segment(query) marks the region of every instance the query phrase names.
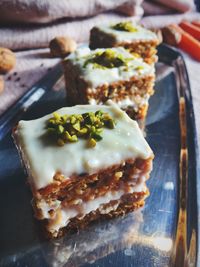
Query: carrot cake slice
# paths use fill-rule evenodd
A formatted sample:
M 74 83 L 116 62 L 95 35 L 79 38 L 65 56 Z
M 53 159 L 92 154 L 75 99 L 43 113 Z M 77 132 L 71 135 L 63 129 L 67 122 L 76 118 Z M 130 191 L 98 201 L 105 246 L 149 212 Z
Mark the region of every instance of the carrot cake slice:
M 134 55 L 130 53 L 122 47 L 103 49 L 90 50 L 88 47 L 80 48 L 69 56 L 63 61 L 68 104 L 72 105 L 77 104 L 103 104 L 109 99 L 117 103 L 119 107 L 126 111 L 130 117 L 141 122 L 145 119 L 147 113 L 149 97 L 154 93 L 153 89 L 155 77 L 155 69 L 153 65 L 150 65 L 144 62 L 142 58 Z
M 156 47 L 159 43 L 159 39 L 155 33 L 139 25 L 132 22 L 122 22 L 117 24 L 98 27 L 93 27 L 91 31 L 90 38 L 90 49 L 115 47 L 122 46 L 127 49 L 132 53 L 140 55 L 144 60 L 145 62 L 150 63 L 154 63 L 157 59 L 156 54 L 157 52 Z
M 60 109 L 54 113 L 35 120 L 27 121 L 20 121 L 14 130 L 14 138 L 27 171 L 33 195 L 33 206 L 36 218 L 43 221 L 49 237 L 60 237 L 66 230 L 80 228 L 97 219 L 114 217 L 136 209 L 144 205 L 144 201 L 149 193 L 145 182 L 149 177 L 152 166 L 153 153 L 143 136 L 138 124 L 134 121 L 112 101 L 108 101 L 108 105 L 79 105 Z

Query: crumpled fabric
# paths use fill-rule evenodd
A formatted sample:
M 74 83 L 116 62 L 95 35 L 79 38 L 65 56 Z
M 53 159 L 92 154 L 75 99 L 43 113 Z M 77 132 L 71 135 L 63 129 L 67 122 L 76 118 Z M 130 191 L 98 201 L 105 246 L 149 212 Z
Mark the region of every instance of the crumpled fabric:
M 27 0 L 0 0 L 0 9 L 1 13 L 0 18 L 0 23 L 8 24 L 13 23 L 19 23 L 23 24 L 32 23 L 37 23 L 37 24 L 53 22 L 60 19 L 67 18 L 73 19 L 76 18 L 82 18 L 95 15 L 104 12 L 111 11 L 115 11 L 127 15 L 136 15 L 137 12 L 142 12 L 139 8 L 143 0 L 78 0 Z
M 50 40 L 57 36 L 65 35 L 69 36 L 78 42 L 87 42 L 89 38 L 89 32 L 92 27 L 104 24 L 115 23 L 125 20 L 136 21 L 140 19 L 140 16 L 133 16 L 131 17 L 113 13 L 104 13 L 93 17 L 89 17 L 84 19 L 78 19 L 68 22 L 57 22 L 54 24 L 46 24 L 41 26 L 35 25 L 24 26 L 8 27 L 0 28 L 0 46 L 9 48 L 13 50 L 17 50 L 37 48 L 48 47 Z

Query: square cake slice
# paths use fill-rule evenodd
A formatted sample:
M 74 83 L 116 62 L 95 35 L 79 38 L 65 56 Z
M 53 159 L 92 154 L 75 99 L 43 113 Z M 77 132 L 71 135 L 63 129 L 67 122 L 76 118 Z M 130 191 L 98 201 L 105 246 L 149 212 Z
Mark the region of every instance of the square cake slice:
M 126 111 L 130 117 L 141 122 L 145 119 L 147 113 L 149 97 L 154 93 L 153 89 L 155 77 L 155 70 L 153 65 L 150 65 L 144 62 L 142 58 L 131 54 L 122 47 L 103 49 L 90 50 L 87 46 L 79 49 L 66 58 L 63 63 L 67 94 L 67 100 L 70 105 L 79 104 L 103 104 L 109 99 L 117 103 L 119 107 Z
M 67 230 L 80 228 L 97 219 L 108 218 L 121 215 L 138 208 L 144 205 L 144 201 L 149 193 L 145 182 L 149 177 L 152 166 L 153 153 L 143 136 L 138 124 L 134 121 L 112 101 L 108 101 L 108 105 L 81 105 L 63 108 L 54 113 L 35 120 L 27 121 L 20 121 L 14 131 L 13 135 L 27 171 L 33 195 L 33 206 L 36 218 L 43 221 L 47 232 L 50 237 L 59 237 Z
M 146 62 L 150 64 L 156 62 L 157 58 L 156 54 L 157 52 L 156 47 L 160 41 L 155 33 L 139 25 L 131 22 L 122 22 L 114 25 L 110 25 L 92 28 L 90 35 L 90 49 L 115 47 L 122 46 L 127 49 L 134 54 L 139 54 L 144 60 Z

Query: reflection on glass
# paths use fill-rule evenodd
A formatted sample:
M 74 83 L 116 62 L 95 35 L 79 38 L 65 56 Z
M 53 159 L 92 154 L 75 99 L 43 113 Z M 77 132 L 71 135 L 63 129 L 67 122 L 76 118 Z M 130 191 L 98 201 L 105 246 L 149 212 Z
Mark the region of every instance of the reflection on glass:
M 102 222 L 89 227 L 87 229 L 83 230 L 78 233 L 66 236 L 58 240 L 53 241 L 49 244 L 43 248 L 43 253 L 46 260 L 50 266 L 55 267 L 70 266 L 80 266 L 85 263 L 92 263 L 99 259 L 108 255 L 114 252 L 125 249 L 127 247 L 131 247 L 133 242 L 137 241 L 139 230 L 140 225 L 143 221 L 143 216 L 141 210 L 137 211 L 126 215 L 126 216 L 109 221 Z
M 163 188 L 166 190 L 174 190 L 174 182 L 169 181 L 165 183 L 164 182 Z
M 152 253 L 159 253 L 169 257 L 173 242 L 170 238 L 159 235 L 159 233 L 149 236 L 142 233 L 142 225 L 144 225 L 142 209 L 129 214 L 122 218 L 119 218 L 109 221 L 100 222 L 99 224 L 95 224 L 75 234 L 67 235 L 60 239 L 52 241 L 42 248 L 43 254 L 49 266 L 56 267 L 70 267 L 81 266 L 87 263 L 93 263 L 102 258 L 114 253 L 120 253 L 121 250 L 125 257 L 132 257 L 137 260 L 137 252 L 141 253 L 147 246 Z

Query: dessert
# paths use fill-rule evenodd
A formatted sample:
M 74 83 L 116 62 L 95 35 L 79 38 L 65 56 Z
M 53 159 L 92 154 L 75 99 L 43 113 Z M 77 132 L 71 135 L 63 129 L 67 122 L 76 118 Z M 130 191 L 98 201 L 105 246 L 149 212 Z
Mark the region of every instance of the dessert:
M 121 215 L 138 208 L 144 205 L 144 201 L 149 193 L 145 182 L 149 177 L 152 166 L 153 153 L 143 136 L 138 124 L 134 121 L 112 101 L 108 101 L 107 105 L 81 105 L 63 108 L 54 113 L 32 121 L 20 121 L 14 131 L 13 135 L 27 171 L 33 195 L 33 205 L 36 218 L 43 221 L 48 234 L 51 238 L 61 236 L 67 230 L 81 228 L 99 218 L 109 218 Z
M 137 24 L 130 22 L 122 22 L 117 24 L 98 27 L 93 27 L 91 31 L 90 38 L 90 49 L 115 47 L 122 46 L 127 49 L 134 54 L 139 54 L 143 58 L 145 62 L 149 63 L 153 63 L 157 60 L 156 53 L 157 52 L 156 47 L 159 43 L 159 39 L 155 33 Z
M 83 47 L 78 49 L 63 61 L 68 104 L 72 105 L 77 104 L 103 104 L 109 99 L 117 103 L 119 107 L 126 111 L 131 118 L 143 122 L 147 113 L 149 97 L 154 93 L 153 89 L 155 77 L 155 70 L 153 65 L 150 65 L 144 62 L 142 58 L 129 53 L 129 52 L 122 47 L 111 48 L 107 49 L 97 49 L 92 51 L 87 47 Z

